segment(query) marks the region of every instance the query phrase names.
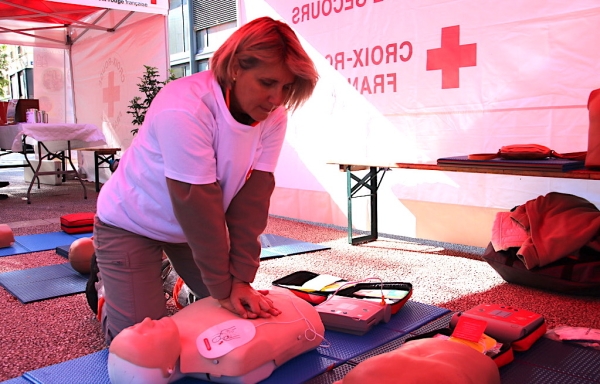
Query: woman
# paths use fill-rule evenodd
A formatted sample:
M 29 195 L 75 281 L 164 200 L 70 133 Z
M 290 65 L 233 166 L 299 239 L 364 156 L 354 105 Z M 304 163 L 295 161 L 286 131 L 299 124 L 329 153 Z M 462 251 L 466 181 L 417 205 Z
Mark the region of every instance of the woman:
M 288 110 L 294 110 L 310 97 L 318 77 L 315 67 L 289 26 L 264 16 L 239 28 L 215 53 L 211 61 L 212 69 L 168 83 L 154 99 L 137 136 L 120 161 L 118 170 L 103 187 L 99 196 L 94 231 L 98 275 L 95 270 L 90 277 L 88 299 L 93 310 L 98 309 L 107 344 L 122 330 L 147 318 L 158 319 L 167 315 L 161 277 L 163 250 L 188 287 L 199 297 L 213 296 L 226 309 L 244 318 L 276 317 L 280 312 L 269 298 L 254 290 L 251 285 L 259 265 L 260 245 L 258 238 L 267 224 L 270 197 L 274 188 L 274 172 L 285 134 Z M 97 289 L 102 297 L 96 309 Z

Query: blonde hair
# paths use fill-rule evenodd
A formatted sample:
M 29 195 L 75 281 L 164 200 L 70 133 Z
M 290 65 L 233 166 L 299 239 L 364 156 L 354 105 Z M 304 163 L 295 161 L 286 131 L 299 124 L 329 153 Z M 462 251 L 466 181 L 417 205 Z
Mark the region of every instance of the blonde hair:
M 286 24 L 268 17 L 262 17 L 251 21 L 241 27 L 231 35 L 223 45 L 216 51 L 211 59 L 211 68 L 219 83 L 224 89 L 232 88 L 234 66 L 236 62 L 244 70 L 254 68 L 266 62 L 280 62 L 287 66 L 295 77 L 294 81 L 284 103 L 287 109 L 294 110 L 305 102 L 311 95 L 316 85 L 318 78 L 318 74 L 313 62 L 304 50 L 292 29 Z

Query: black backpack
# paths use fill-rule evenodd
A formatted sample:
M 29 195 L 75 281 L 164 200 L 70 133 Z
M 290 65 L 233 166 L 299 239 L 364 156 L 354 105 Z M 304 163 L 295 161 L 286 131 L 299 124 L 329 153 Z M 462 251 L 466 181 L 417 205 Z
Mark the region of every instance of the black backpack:
M 490 266 L 496 270 L 506 282 L 562 293 L 578 295 L 600 296 L 600 252 L 584 246 L 580 251 L 577 259 L 565 257 L 543 267 L 536 267 L 528 270 L 523 263 L 517 256 L 518 247 L 514 247 L 504 251 L 496 252 L 490 242 L 482 257 Z

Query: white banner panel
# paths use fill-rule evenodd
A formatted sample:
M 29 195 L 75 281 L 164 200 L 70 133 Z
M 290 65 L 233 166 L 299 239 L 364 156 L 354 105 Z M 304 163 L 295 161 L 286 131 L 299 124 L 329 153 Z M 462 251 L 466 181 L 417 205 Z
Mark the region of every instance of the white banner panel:
M 150 13 L 161 14 L 165 15 L 168 14 L 169 8 L 169 0 L 46 0 L 49 1 L 96 7 L 132 11 Z
M 34 47 L 34 97 L 39 100 L 40 110 L 46 111 L 48 115 L 48 119 L 50 123 L 74 123 L 72 88 L 70 68 L 69 64 L 68 51 L 62 49 L 40 48 Z
M 92 123 L 102 128 L 109 147 L 128 148 L 134 137 L 131 132 L 134 127 L 131 123 L 133 119 L 132 115 L 128 114 L 130 102 L 135 96 L 144 96 L 137 86 L 145 72 L 145 65 L 157 67 L 161 81 L 168 77 L 165 25 L 165 17 L 158 15 L 152 15 L 131 25 L 123 26 L 113 33 L 90 32 L 72 48 L 72 59 L 74 68 L 75 92 L 77 99 L 76 109 L 77 123 Z M 93 161 L 89 160 L 86 169 L 89 176 L 93 175 Z
M 496 151 L 503 145 L 533 143 L 545 145 L 559 152 L 587 150 L 588 115 L 586 105 L 590 91 L 600 88 L 600 28 L 600 4 L 595 0 L 556 2 L 455 0 L 246 0 L 241 3 L 242 21 L 268 15 L 286 22 L 295 29 L 317 65 L 321 78 L 312 99 L 291 117 L 285 148 L 278 171 L 278 186 L 285 188 L 327 191 L 332 197 L 342 187 L 331 166 L 324 165 L 329 160 L 352 161 L 432 162 L 444 157 Z M 383 228 L 388 222 L 412 222 L 398 201 L 404 199 L 429 202 L 507 209 L 550 191 L 568 192 L 587 198 L 598 205 L 600 198 L 597 187 L 592 182 L 537 178 L 395 170 L 386 175 L 379 194 Z M 294 177 L 298 172 L 313 175 L 307 180 Z M 342 211 L 346 202 L 335 200 Z

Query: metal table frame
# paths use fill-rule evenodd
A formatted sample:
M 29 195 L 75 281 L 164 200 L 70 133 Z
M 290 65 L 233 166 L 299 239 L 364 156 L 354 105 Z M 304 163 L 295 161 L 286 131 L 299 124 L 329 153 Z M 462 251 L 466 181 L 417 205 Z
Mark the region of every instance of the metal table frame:
M 27 193 L 27 204 L 31 204 L 30 193 L 33 186 L 36 180 L 38 189 L 41 189 L 39 176 L 48 175 L 62 175 L 64 181 L 67 175 L 71 174 L 75 175 L 75 179 L 79 181 L 82 186 L 84 194 L 84 199 L 87 199 L 87 192 L 86 187 L 81 178 L 75 166 L 72 161 L 71 148 L 71 140 L 65 140 L 67 144 L 67 148 L 62 150 L 54 151 L 50 151 L 42 141 L 37 141 L 36 146 L 37 146 L 38 160 L 37 167 L 33 167 L 28 157 L 25 155 L 25 159 L 29 167 L 33 170 L 33 174 Z M 53 160 L 57 159 L 61 161 L 61 171 L 40 171 L 43 160 Z M 25 152 L 27 135 L 22 135 L 22 141 L 23 149 Z M 67 162 L 71 166 L 71 170 L 67 170 Z M 42 149 L 46 152 L 42 155 Z
M 340 170 L 346 172 L 347 178 L 348 222 L 348 244 L 356 245 L 376 240 L 378 236 L 378 204 L 377 193 L 383 177 L 387 171 L 395 168 L 404 169 L 427 170 L 472 173 L 499 174 L 504 175 L 540 177 L 592 180 L 600 180 L 600 170 L 583 169 L 563 172 L 540 170 L 520 169 L 516 168 L 510 169 L 479 166 L 441 166 L 436 164 L 418 163 L 367 164 L 343 162 L 329 162 L 338 165 Z M 360 197 L 369 197 L 371 214 L 369 235 L 353 237 L 352 199 Z M 353 172 L 368 170 L 364 177 L 356 176 Z M 366 194 L 357 195 L 364 187 L 368 190 Z

